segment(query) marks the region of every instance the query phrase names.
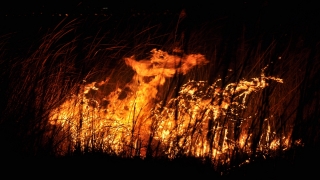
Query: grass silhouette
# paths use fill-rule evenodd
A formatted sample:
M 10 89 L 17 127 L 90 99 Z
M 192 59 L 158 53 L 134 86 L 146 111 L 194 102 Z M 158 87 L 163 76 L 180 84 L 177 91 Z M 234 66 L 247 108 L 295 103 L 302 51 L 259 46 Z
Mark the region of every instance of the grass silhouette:
M 0 151 L 1 157 L 11 156 L 16 158 L 35 157 L 45 157 L 64 158 L 73 163 L 80 159 L 93 159 L 102 157 L 111 162 L 123 162 L 131 167 L 141 163 L 142 168 L 161 166 L 161 170 L 172 165 L 173 169 L 185 164 L 182 169 L 193 167 L 210 167 L 216 172 L 213 176 L 251 173 L 257 164 L 262 164 L 260 169 L 269 169 L 273 172 L 281 171 L 280 162 L 294 168 L 301 168 L 301 164 L 312 158 L 305 155 L 318 149 L 319 139 L 319 109 L 318 94 L 319 56 L 317 39 L 302 39 L 308 37 L 291 32 L 270 38 L 267 32 L 252 35 L 246 28 L 246 24 L 239 26 L 229 18 L 208 22 L 202 22 L 190 28 L 188 18 L 184 13 L 164 16 L 156 14 L 143 16 L 130 16 L 122 19 L 117 17 L 107 19 L 67 17 L 46 31 L 38 31 L 35 38 L 28 42 L 15 37 L 21 35 L 7 34 L 1 35 L 0 54 L 1 82 L 0 95 L 1 101 L 0 140 L 3 145 Z M 231 31 L 229 25 L 235 26 L 240 31 Z

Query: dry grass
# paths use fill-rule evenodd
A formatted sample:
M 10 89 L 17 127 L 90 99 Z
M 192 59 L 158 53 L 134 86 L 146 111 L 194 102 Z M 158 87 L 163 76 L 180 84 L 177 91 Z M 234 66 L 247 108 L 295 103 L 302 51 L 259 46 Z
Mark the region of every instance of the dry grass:
M 207 143 L 210 149 L 198 156 L 204 159 L 210 159 L 217 169 L 232 165 L 238 165 L 257 156 L 277 157 L 297 146 L 316 147 L 319 143 L 319 90 L 318 86 L 319 64 L 319 49 L 318 42 L 302 43 L 297 36 L 273 40 L 261 38 L 263 34 L 248 38 L 245 30 L 238 34 L 234 32 L 227 34 L 220 21 L 205 23 L 193 28 L 183 27 L 183 19 L 177 15 L 174 19 L 165 16 L 161 21 L 150 19 L 153 17 L 122 19 L 116 23 L 110 19 L 99 21 L 91 21 L 84 19 L 65 19 L 38 39 L 26 53 L 13 53 L 5 48 L 13 35 L 5 35 L 1 37 L 0 49 L 2 53 L 0 57 L 1 84 L 0 93 L 1 102 L 0 111 L 0 142 L 2 146 L 0 154 L 16 156 L 55 156 L 66 154 L 101 152 L 122 157 L 137 157 L 170 158 L 192 157 L 197 155 L 195 147 L 197 143 Z M 162 100 L 163 106 L 153 111 L 162 117 L 149 117 L 151 121 L 150 129 L 144 129 L 142 120 L 131 118 L 129 141 L 121 136 L 119 145 L 115 149 L 114 142 L 103 140 L 107 137 L 117 136 L 112 128 L 107 127 L 98 133 L 92 133 L 83 139 L 73 132 L 82 133 L 84 127 L 81 112 L 90 112 L 77 108 L 80 101 L 69 107 L 70 111 L 79 112 L 80 116 L 65 118 L 69 125 L 64 126 L 52 122 L 51 113 L 72 97 L 83 94 L 85 86 L 93 82 L 106 82 L 97 92 L 86 93 L 86 99 L 93 99 L 102 104 L 101 98 L 109 95 L 117 89 L 124 90 L 136 73 L 125 64 L 124 59 L 133 56 L 138 60 L 150 57 L 150 52 L 154 47 L 178 56 L 197 53 L 203 54 L 209 62 L 206 66 L 197 66 L 184 75 L 176 74 L 159 87 L 155 104 Z M 186 86 L 189 80 L 206 81 L 204 87 L 197 87 L 198 99 L 208 95 L 199 92 L 214 84 L 213 88 L 219 89 L 228 95 L 207 97 L 220 105 L 228 98 L 229 103 L 240 101 L 239 94 L 233 93 L 228 88 L 230 83 L 235 83 L 234 89 L 240 86 L 242 80 L 260 77 L 262 69 L 267 66 L 264 76 L 282 78 L 284 83 L 278 83 L 272 79 L 265 79 L 269 86 L 248 95 L 245 103 L 240 106 L 223 109 L 225 115 L 210 119 L 203 117 L 208 109 L 204 109 L 196 118 L 189 122 L 182 116 L 178 116 L 177 112 L 188 115 L 185 110 L 173 102 L 189 101 L 191 110 L 194 106 L 180 89 Z M 162 111 L 164 107 L 175 116 L 176 127 L 170 130 L 171 136 L 165 142 L 158 139 L 159 130 L 170 117 Z M 188 124 L 187 128 L 178 132 L 178 126 Z M 105 28 L 100 29 L 94 23 L 103 24 Z M 140 137 L 140 131 L 150 132 Z M 214 156 L 218 152 L 222 152 L 220 156 Z M 90 131 L 97 127 L 92 125 Z M 99 118 L 91 122 L 99 122 Z M 124 99 L 129 94 L 123 94 Z M 225 151 L 221 147 L 228 147 Z

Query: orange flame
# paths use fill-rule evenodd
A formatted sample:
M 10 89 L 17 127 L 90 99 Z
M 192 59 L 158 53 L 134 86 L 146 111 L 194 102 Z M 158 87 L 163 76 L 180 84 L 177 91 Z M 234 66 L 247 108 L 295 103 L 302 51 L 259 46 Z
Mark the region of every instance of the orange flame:
M 99 83 L 91 82 L 82 87 L 82 92 L 72 96 L 59 107 L 51 112 L 50 118 L 52 125 L 61 126 L 68 137 L 63 140 L 74 148 L 77 144 L 82 150 L 86 148 L 93 149 L 98 148 L 108 152 L 121 153 L 125 152 L 131 155 L 145 156 L 147 152 L 156 149 L 162 154 L 172 158 L 181 153 L 196 156 L 209 156 L 217 159 L 219 155 L 237 146 L 244 149 L 247 144 L 248 134 L 241 133 L 238 142 L 232 142 L 232 138 L 228 137 L 233 130 L 219 119 L 223 116 L 230 115 L 237 116 L 236 109 L 246 109 L 245 103 L 248 95 L 269 86 L 265 80 L 273 80 L 283 84 L 282 79 L 271 77 L 265 77 L 263 68 L 260 78 L 254 78 L 250 81 L 242 80 L 236 83 L 231 83 L 223 89 L 217 86 L 218 81 L 209 86 L 205 81 L 189 81 L 181 87 L 178 97 L 171 99 L 167 104 L 155 101 L 159 86 L 163 86 L 167 79 L 173 77 L 176 73 L 185 75 L 193 68 L 198 65 L 205 65 L 209 62 L 202 54 L 185 55 L 181 57 L 159 50 L 153 49 L 151 58 L 138 61 L 132 57 L 124 59 L 126 64 L 136 72 L 131 82 L 126 85 L 127 91 L 125 98 L 119 96 L 126 90 L 118 88 L 102 99 L 108 102 L 106 108 L 102 108 L 101 101 L 85 96 L 91 91 L 99 91 L 99 87 L 109 82 L 103 81 Z M 242 121 L 232 123 L 235 128 L 240 128 Z M 276 139 L 270 143 L 270 148 L 276 148 Z M 268 130 L 266 138 L 269 138 L 270 130 Z M 150 81 L 144 81 L 147 76 Z

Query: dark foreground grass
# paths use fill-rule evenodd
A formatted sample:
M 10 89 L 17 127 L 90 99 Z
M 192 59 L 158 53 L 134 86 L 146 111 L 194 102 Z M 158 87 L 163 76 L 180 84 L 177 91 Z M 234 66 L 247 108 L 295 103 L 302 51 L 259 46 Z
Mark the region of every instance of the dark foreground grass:
M 271 157 L 259 156 L 253 161 L 247 164 L 242 164 L 241 166 L 218 170 L 213 168 L 211 163 L 206 163 L 203 159 L 187 157 L 183 158 L 178 158 L 173 160 L 152 158 L 153 159 L 146 159 L 120 158 L 116 156 L 112 156 L 105 154 L 97 153 L 78 156 L 71 156 L 56 158 L 38 158 L 16 159 L 14 158 L 9 161 L 2 161 L 6 166 L 2 169 L 3 175 L 8 173 L 10 169 L 14 169 L 17 173 L 10 173 L 11 177 L 20 177 L 22 173 L 24 177 L 39 178 L 45 177 L 56 178 L 99 178 L 108 179 L 116 177 L 119 178 L 137 178 L 141 179 L 160 178 L 174 178 L 216 179 L 253 178 L 273 179 L 302 177 L 307 178 L 317 177 L 319 165 L 315 163 L 320 160 L 319 156 L 313 156 L 318 151 L 312 150 L 301 149 L 288 152 L 281 157 Z M 300 156 L 297 158 L 292 158 L 292 156 Z

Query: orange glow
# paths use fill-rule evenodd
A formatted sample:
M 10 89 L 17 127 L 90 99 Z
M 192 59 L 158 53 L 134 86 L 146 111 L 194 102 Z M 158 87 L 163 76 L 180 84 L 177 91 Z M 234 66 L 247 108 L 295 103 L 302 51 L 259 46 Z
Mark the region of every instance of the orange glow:
M 50 121 L 52 125 L 62 127 L 67 137 L 63 140 L 72 147 L 80 146 L 81 150 L 88 149 L 100 149 L 104 151 L 143 157 L 149 152 L 155 155 L 164 155 L 170 158 L 174 158 L 180 153 L 200 157 L 209 156 L 216 160 L 221 155 L 229 152 L 236 147 L 246 150 L 251 141 L 249 132 L 240 128 L 250 121 L 250 117 L 241 119 L 236 112 L 247 108 L 246 103 L 249 94 L 256 92 L 268 86 L 267 79 L 282 83 L 282 79 L 271 77 L 265 77 L 263 68 L 260 76 L 249 80 L 242 79 L 238 82 L 228 84 L 225 88 L 218 87 L 219 79 L 211 85 L 204 81 L 195 81 L 191 80 L 181 86 L 178 96 L 171 99 L 167 102 L 157 101 L 156 99 L 159 87 L 163 86 L 167 80 L 177 74 L 185 75 L 196 66 L 203 66 L 209 63 L 203 55 L 197 54 L 185 55 L 181 57 L 159 50 L 153 49 L 151 58 L 137 61 L 134 57 L 125 58 L 125 63 L 135 71 L 134 78 L 124 87 L 128 90 L 118 88 L 102 99 L 88 98 L 87 93 L 99 91 L 99 87 L 108 83 L 108 80 L 100 82 L 89 82 L 81 86 L 81 93 L 72 95 L 59 107 L 51 112 Z M 263 135 L 264 141 L 269 142 L 269 149 L 277 149 L 279 145 L 278 140 L 271 138 L 270 125 Z M 232 137 L 238 127 L 240 135 L 238 139 Z M 225 123 L 224 119 L 232 116 L 240 119 L 230 119 L 229 123 Z M 106 107 L 102 106 L 101 102 L 108 102 Z M 126 97 L 120 97 L 125 90 Z M 258 148 L 262 148 L 266 144 L 262 144 Z M 148 77 L 148 81 L 143 80 Z

